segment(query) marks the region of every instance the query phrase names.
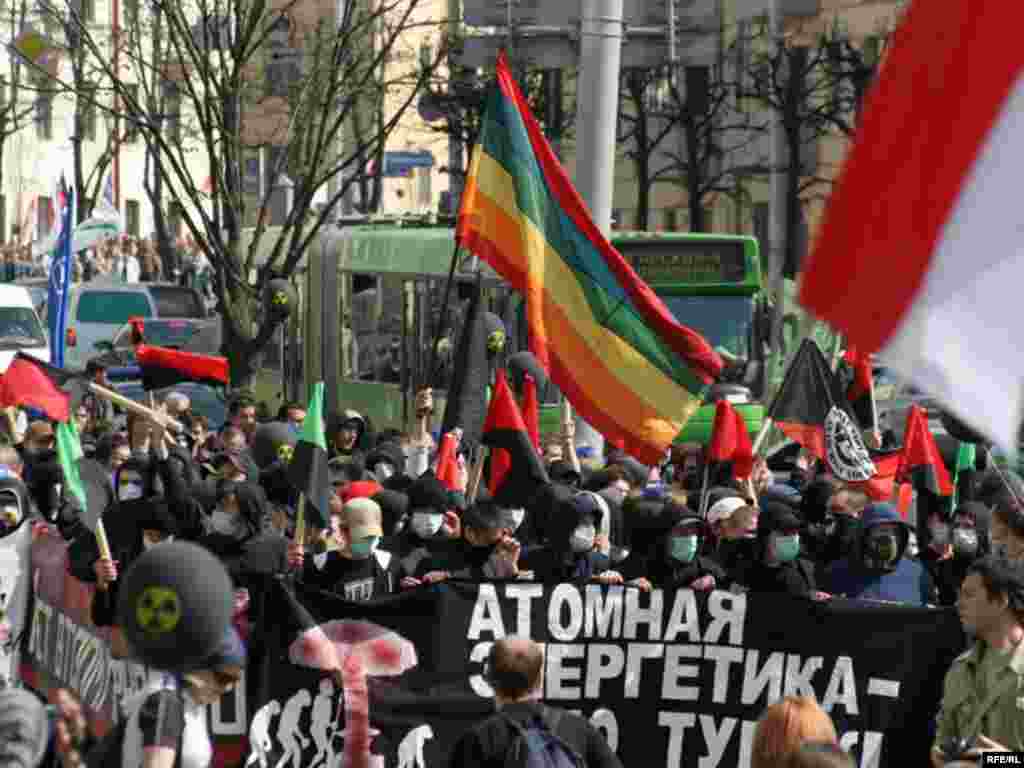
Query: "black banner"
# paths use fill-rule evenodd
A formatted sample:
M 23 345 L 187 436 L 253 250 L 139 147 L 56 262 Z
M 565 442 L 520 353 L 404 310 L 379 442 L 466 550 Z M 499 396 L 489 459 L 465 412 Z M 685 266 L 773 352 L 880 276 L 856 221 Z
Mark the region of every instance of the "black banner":
M 372 603 L 352 604 L 306 588 L 276 583 L 266 605 L 274 627 L 264 655 L 250 733 L 250 764 L 268 768 L 330 768 L 343 757 L 381 768 L 424 768 L 446 765 L 450 749 L 464 729 L 493 712 L 490 689 L 482 677 L 482 663 L 495 639 L 509 635 L 528 636 L 545 645 L 544 701 L 589 717 L 628 766 L 642 757 L 645 765 L 746 766 L 755 725 L 766 705 L 786 695 L 813 695 L 832 716 L 843 743 L 863 766 L 925 764 L 945 670 L 964 644 L 959 622 L 952 611 L 861 604 L 840 600 L 819 604 L 779 595 L 656 591 L 646 594 L 629 587 L 511 582 L 487 584 L 449 583 Z M 326 663 L 313 638 L 326 638 L 343 661 L 350 652 L 361 656 L 362 667 L 346 666 L 346 675 L 330 676 L 309 666 Z

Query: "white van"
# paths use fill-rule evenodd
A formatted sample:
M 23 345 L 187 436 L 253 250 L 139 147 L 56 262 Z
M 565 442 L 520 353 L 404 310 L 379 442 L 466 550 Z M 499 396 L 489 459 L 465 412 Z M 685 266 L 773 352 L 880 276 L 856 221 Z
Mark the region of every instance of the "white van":
M 12 284 L 0 284 L 0 372 L 6 371 L 16 353 L 22 351 L 46 362 L 50 360 L 49 347 L 46 334 L 35 309 L 30 293 L 26 287 Z

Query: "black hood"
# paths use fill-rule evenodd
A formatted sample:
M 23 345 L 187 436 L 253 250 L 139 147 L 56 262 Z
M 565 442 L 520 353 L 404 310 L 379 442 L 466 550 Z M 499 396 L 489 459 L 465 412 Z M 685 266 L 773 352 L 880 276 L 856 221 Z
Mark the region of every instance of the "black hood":
M 562 504 L 570 500 L 577 491 L 571 486 L 555 483 L 548 483 L 540 487 L 527 506 L 527 515 L 532 523 L 534 536 L 538 542 L 544 543 L 548 541 L 557 518 Z
M 585 491 L 565 498 L 560 498 L 555 506 L 554 513 L 547 523 L 547 542 L 552 550 L 564 552 L 570 551 L 570 537 L 577 527 L 586 522 L 592 522 L 598 527 L 600 523 L 600 513 L 595 512 L 594 498 L 584 498 Z
M 386 535 L 390 535 L 396 528 L 400 521 L 406 517 L 410 507 L 409 497 L 403 493 L 383 488 L 371 497 L 380 507 L 382 514 L 382 527 Z

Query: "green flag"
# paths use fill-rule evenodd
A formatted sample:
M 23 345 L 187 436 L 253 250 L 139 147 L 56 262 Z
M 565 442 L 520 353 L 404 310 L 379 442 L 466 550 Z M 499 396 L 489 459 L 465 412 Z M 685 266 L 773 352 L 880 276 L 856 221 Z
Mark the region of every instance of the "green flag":
M 323 415 L 324 395 L 324 382 L 319 382 L 314 385 L 313 394 L 308 405 L 301 435 L 296 445 L 288 470 L 288 479 L 293 487 L 305 495 L 307 511 L 315 510 L 315 515 L 308 516 L 310 523 L 321 528 L 329 527 L 329 500 L 332 493 L 328 472 L 328 457 Z
M 73 422 L 62 422 L 57 424 L 56 433 L 56 443 L 59 462 L 63 472 L 66 489 L 79 501 L 82 509 L 87 507 L 87 497 L 85 488 L 81 478 L 79 467 L 79 462 L 84 455 L 77 429 Z
M 977 446 L 973 443 L 959 442 L 953 480 L 954 485 L 953 504 L 954 512 L 958 505 L 958 491 L 959 479 L 961 470 L 973 470 L 976 466 L 976 452 Z

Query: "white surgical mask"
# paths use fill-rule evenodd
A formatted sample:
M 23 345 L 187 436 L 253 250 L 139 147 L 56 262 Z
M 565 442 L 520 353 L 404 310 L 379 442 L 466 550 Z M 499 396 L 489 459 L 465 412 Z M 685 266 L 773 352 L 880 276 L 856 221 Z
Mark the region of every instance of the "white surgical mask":
M 525 508 L 518 508 L 516 509 L 510 509 L 513 525 L 512 529 L 514 533 L 521 526 L 525 516 Z
M 435 536 L 441 528 L 443 523 L 443 515 L 439 513 L 419 512 L 414 512 L 411 518 L 410 525 L 412 530 L 418 537 L 426 539 Z
M 119 500 L 126 501 L 136 500 L 142 498 L 143 494 L 143 489 L 140 483 L 131 482 L 127 483 L 121 483 L 119 490 Z
M 382 483 L 391 477 L 395 474 L 395 469 L 389 462 L 380 462 L 375 466 L 374 474 L 378 481 Z
M 595 527 L 591 524 L 585 524 L 577 527 L 570 538 L 570 545 L 573 552 L 580 553 L 587 552 L 593 549 L 596 533 Z
M 237 534 L 241 526 L 241 522 L 237 516 L 233 515 L 218 507 L 212 514 L 210 518 L 210 527 L 213 532 L 224 535 L 232 536 Z

